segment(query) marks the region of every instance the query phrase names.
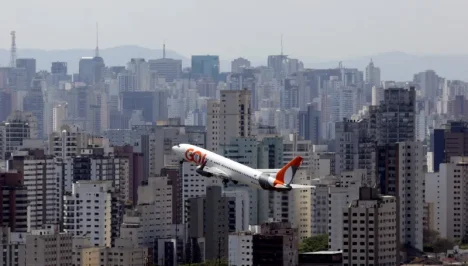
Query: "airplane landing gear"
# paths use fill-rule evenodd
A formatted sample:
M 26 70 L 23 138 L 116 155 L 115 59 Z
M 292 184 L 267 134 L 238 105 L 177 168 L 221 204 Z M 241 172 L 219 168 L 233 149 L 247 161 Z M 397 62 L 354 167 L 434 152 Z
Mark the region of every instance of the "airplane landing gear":
M 222 182 L 224 186 L 224 188 L 227 188 L 228 182 L 229 184 L 229 179 L 225 178 L 222 180 Z

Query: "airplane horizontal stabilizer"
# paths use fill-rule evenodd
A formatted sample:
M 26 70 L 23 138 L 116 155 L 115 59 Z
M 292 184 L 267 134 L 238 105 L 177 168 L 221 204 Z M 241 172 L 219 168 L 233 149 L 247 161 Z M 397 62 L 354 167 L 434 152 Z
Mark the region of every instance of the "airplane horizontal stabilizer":
M 294 189 L 307 188 L 315 188 L 315 186 L 309 185 L 292 184 L 291 184 L 289 186 Z

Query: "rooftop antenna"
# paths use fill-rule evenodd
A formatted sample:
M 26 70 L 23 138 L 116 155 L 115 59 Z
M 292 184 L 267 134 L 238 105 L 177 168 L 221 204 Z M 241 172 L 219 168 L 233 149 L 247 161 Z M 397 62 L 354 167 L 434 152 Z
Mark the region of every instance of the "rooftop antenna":
M 99 35 L 98 28 L 98 24 L 96 21 L 96 44 L 95 53 L 95 57 L 99 57 Z
M 165 40 L 163 43 L 163 59 L 167 58 L 166 57 L 165 43 Z
M 283 57 L 283 34 L 281 34 L 281 57 Z
M 15 31 L 11 31 L 11 47 L 10 67 L 15 68 L 16 66 L 16 33 Z

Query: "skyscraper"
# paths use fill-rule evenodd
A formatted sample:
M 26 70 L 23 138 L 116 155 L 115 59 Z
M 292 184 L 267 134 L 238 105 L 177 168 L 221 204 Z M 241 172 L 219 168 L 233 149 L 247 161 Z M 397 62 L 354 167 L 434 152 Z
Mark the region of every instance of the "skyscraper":
M 36 59 L 32 58 L 18 58 L 16 61 L 16 67 L 18 68 L 22 68 L 26 70 L 26 81 L 27 87 L 30 87 L 31 85 L 32 80 L 35 78 L 36 72 Z
M 54 74 L 67 75 L 67 62 L 52 62 L 51 69 L 51 74 Z
M 309 103 L 307 107 L 307 111 L 302 111 L 298 113 L 299 121 L 299 135 L 306 140 L 310 140 L 314 145 L 320 144 L 321 138 L 321 113 L 315 105 Z
M 191 65 L 192 77 L 197 78 L 203 77 L 207 77 L 211 78 L 217 82 L 220 71 L 219 66 L 220 68 L 219 56 L 211 55 L 192 55 Z
M 79 80 L 75 80 L 78 81 L 83 82 L 88 85 L 92 85 L 100 83 L 104 80 L 104 70 L 105 66 L 104 61 L 102 57 L 97 56 L 95 57 L 82 57 L 79 62 Z
M 366 68 L 365 82 L 371 86 L 380 86 L 380 68 L 374 66 L 374 65 L 372 58 L 370 62 Z
M 377 124 L 378 132 L 378 143 L 383 144 L 394 143 L 404 141 L 414 141 L 416 137 L 415 130 L 415 116 L 416 104 L 415 105 L 416 96 L 415 87 L 410 87 L 409 89 L 401 88 L 389 88 L 384 91 L 384 99 L 379 107 Z
M 32 87 L 23 100 L 23 107 L 25 112 L 30 112 L 36 117 L 37 121 L 37 131 L 39 139 L 44 137 L 44 100 L 42 88 L 43 80 L 39 79 L 35 79 L 32 83 Z
M 231 63 L 231 72 L 234 73 L 241 73 L 243 68 L 250 68 L 251 66 L 251 62 L 248 60 L 244 58 L 240 57 L 241 58 L 234 59 Z
M 156 72 L 158 76 L 163 77 L 168 82 L 172 82 L 180 78 L 182 73 L 182 60 L 178 60 L 169 58 L 161 58 L 159 59 L 153 60 L 149 60 L 148 62 L 149 66 L 149 70 L 152 72 Z
M 287 58 L 289 58 L 285 55 L 269 55 L 268 58 L 268 67 L 272 69 L 273 69 L 274 75 L 274 76 L 277 80 L 282 81 L 285 77 L 286 79 L 286 68 Z
M 439 77 L 434 70 L 426 70 L 426 71 L 415 74 L 414 77 L 413 81 L 418 85 L 424 97 L 430 100 L 433 100 L 437 98 L 442 92 L 441 88 L 442 82 L 442 78 Z

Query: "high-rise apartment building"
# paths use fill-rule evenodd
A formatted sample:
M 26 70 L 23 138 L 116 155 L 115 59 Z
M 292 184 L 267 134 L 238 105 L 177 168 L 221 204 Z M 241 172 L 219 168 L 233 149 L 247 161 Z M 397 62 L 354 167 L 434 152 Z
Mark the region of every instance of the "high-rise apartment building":
M 118 236 L 121 220 L 121 205 L 115 192 L 111 181 L 79 181 L 73 184 L 71 194 L 64 195 L 63 200 L 63 225 L 65 233 L 70 233 L 74 236 L 86 236 L 90 238 L 91 244 L 97 247 L 102 246 L 110 247 Z
M 83 132 L 78 126 L 74 125 L 64 125 L 56 132 L 52 133 L 49 137 L 49 153 L 56 157 L 61 159 L 65 161 L 70 158 L 75 157 L 81 154 L 82 149 L 88 148 L 89 140 L 91 138 L 90 134 Z
M 21 232 L 12 232 L 11 228 L 7 227 L 0 227 L 0 251 L 1 249 L 0 258 L 1 258 L 0 263 L 1 266 L 26 266 L 26 237 L 27 233 Z
M 252 128 L 251 121 L 251 110 L 250 106 L 251 94 L 250 90 L 223 90 L 221 93 L 221 101 L 214 100 L 208 101 L 207 128 L 207 149 L 216 152 L 218 152 L 219 147 L 229 143 L 233 137 L 250 137 Z
M 433 161 L 434 171 L 437 172 L 441 163 L 445 162 L 447 163 L 451 161 L 450 158 L 455 156 L 460 157 L 468 156 L 468 123 L 463 121 L 448 121 L 444 129 L 435 129 L 433 133 L 431 144 L 433 153 Z
M 59 132 L 61 131 L 61 127 L 65 124 L 63 122 L 66 118 L 67 120 L 68 112 L 68 104 L 65 102 L 61 102 L 63 103 L 57 104 L 55 105 L 52 110 L 52 128 L 53 132 Z
M 219 186 L 209 186 L 206 190 L 206 197 L 200 198 L 194 198 L 190 199 L 189 231 L 188 234 L 190 239 L 199 238 L 204 237 L 204 257 L 206 260 L 210 260 L 218 258 L 228 258 L 228 245 L 229 223 L 229 198 L 222 196 L 222 188 Z M 235 216 L 235 210 L 232 211 Z
M 72 189 L 73 182 L 89 180 L 94 181 L 111 181 L 113 187 L 118 194 L 121 201 L 130 201 L 131 188 L 129 183 L 134 181 L 129 179 L 130 172 L 129 163 L 129 158 L 110 155 L 104 155 L 102 148 L 84 150 L 80 156 L 74 157 L 69 159 L 64 162 L 64 190 L 70 192 Z
M 434 226 L 431 229 L 438 231 L 441 237 L 446 238 L 452 241 L 462 241 L 468 232 L 465 225 L 468 220 L 468 216 L 463 211 L 467 205 L 465 200 L 468 196 L 466 184 L 468 177 L 468 158 L 454 156 L 450 158 L 450 162 L 440 164 L 439 172 L 430 173 L 426 173 L 425 186 L 425 202 L 433 207 L 434 211 L 429 213 L 427 223 Z
M 72 265 L 72 235 L 68 233 L 60 233 L 56 224 L 48 228 L 40 230 L 32 230 L 30 234 L 26 236 L 26 266 L 44 265 L 45 266 L 68 265 Z
M 27 201 L 28 199 L 28 229 L 42 229 L 47 224 L 60 224 L 62 208 L 62 181 L 62 173 L 56 159 L 52 156 L 45 154 L 44 150 L 34 149 L 16 151 L 8 161 L 9 169 L 15 170 L 22 175 L 23 184 L 27 188 L 28 192 Z
M 27 186 L 25 188 L 21 173 L 15 172 L 16 171 L 4 172 L 0 170 L 0 198 L 1 196 L 0 205 L 0 226 L 7 227 L 14 232 L 26 232 L 28 229 L 27 218 L 28 220 L 28 195 Z
M 399 212 L 397 208 L 398 203 L 395 197 L 391 196 L 379 196 L 375 188 L 364 187 L 359 189 L 359 199 L 353 200 L 349 207 L 343 209 L 343 266 L 350 266 L 355 264 L 370 265 L 398 265 L 399 259 L 398 226 L 397 217 Z
M 33 139 L 37 138 L 37 121 L 35 117 L 30 113 L 24 113 L 20 111 L 15 111 L 8 117 L 6 121 L 0 124 L 0 159 L 8 159 L 11 153 L 15 151 L 22 146 L 25 139 Z
M 346 219 L 343 215 L 343 208 L 345 208 L 354 200 L 359 198 L 359 189 L 362 184 L 362 171 L 357 170 L 350 172 L 342 172 L 339 181 L 329 187 L 329 210 L 328 208 L 329 224 L 328 232 L 329 238 L 329 249 L 336 251 L 343 250 L 343 224 Z
M 335 124 L 336 157 L 335 166 L 335 173 L 339 174 L 343 171 L 351 171 L 357 169 L 365 169 L 367 172 L 367 179 L 365 182 L 367 185 L 372 186 L 376 183 L 375 172 L 377 161 L 376 153 L 375 136 L 369 129 L 369 119 L 366 118 L 359 121 L 355 121 L 346 119 Z
M 400 142 L 378 148 L 379 163 L 378 170 L 381 193 L 394 196 L 399 200 L 400 242 L 403 245 L 409 245 L 421 251 L 423 247 L 423 214 L 424 194 L 424 183 L 426 167 L 426 160 L 425 158 L 426 150 L 422 143 L 418 142 Z

